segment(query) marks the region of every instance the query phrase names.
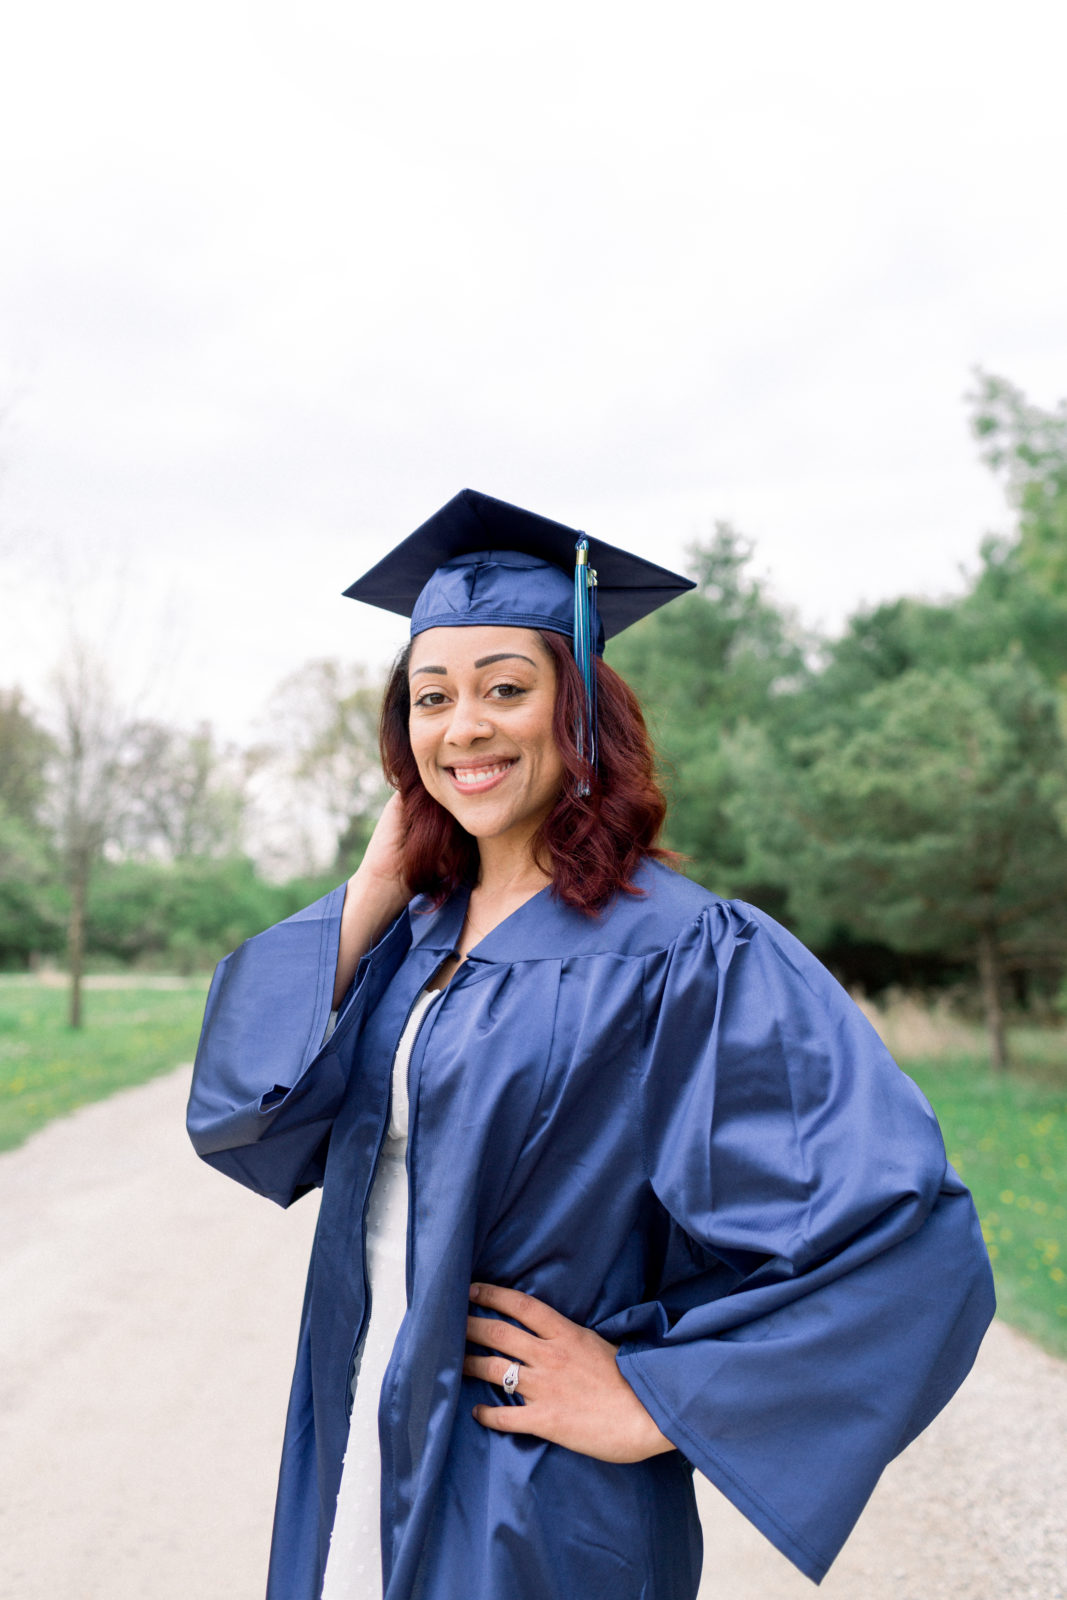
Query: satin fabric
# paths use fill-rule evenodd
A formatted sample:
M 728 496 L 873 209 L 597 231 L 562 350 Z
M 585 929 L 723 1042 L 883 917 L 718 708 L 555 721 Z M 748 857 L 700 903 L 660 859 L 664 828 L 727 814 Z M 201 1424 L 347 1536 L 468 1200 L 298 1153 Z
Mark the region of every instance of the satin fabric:
M 966 1374 L 993 1309 L 991 1274 L 969 1193 L 948 1165 L 933 1112 L 835 980 L 787 931 L 747 904 L 723 901 L 664 867 L 649 863 L 597 919 L 569 910 L 543 890 L 476 947 L 422 1027 L 410 1064 L 408 1303 L 380 1397 L 384 1600 L 694 1600 L 702 1557 L 691 1475 L 695 1465 L 801 1570 L 818 1582 L 846 1538 L 885 1464 L 936 1414 Z M 334 1033 L 324 1047 L 344 887 L 248 943 L 219 966 L 210 992 L 189 1107 L 190 1136 L 206 1161 L 283 1205 L 323 1183 L 280 1476 L 267 1600 L 318 1600 L 345 1444 L 352 1356 L 364 1322 L 363 1212 L 388 1114 L 389 1070 L 411 1004 L 461 934 L 465 894 L 433 913 L 416 901 L 361 964 Z M 619 1367 L 677 1450 L 633 1465 L 607 1464 L 528 1436 L 493 1434 L 470 1416 L 476 1402 L 520 1403 L 461 1373 L 471 1280 L 522 1288 L 620 1345 Z

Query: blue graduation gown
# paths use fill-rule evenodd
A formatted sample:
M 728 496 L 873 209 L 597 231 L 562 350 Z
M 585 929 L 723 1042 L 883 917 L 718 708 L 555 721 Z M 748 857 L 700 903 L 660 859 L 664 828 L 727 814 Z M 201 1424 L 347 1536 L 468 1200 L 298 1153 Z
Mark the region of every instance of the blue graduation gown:
M 385 1600 L 693 1600 L 702 1556 L 691 1469 L 697 1467 L 801 1570 L 818 1582 L 843 1543 L 887 1462 L 933 1418 L 967 1373 L 993 1309 L 992 1279 L 970 1195 L 949 1166 L 932 1110 L 834 979 L 792 936 L 750 905 L 722 900 L 662 866 L 646 862 L 636 880 L 641 896 L 620 895 L 596 919 L 571 911 L 543 890 L 477 945 L 422 1028 L 410 1064 L 408 1302 L 380 1399 Z M 361 963 L 334 1034 L 323 1044 L 330 1008 L 344 886 L 224 959 L 211 986 L 188 1112 L 192 1142 L 207 1162 L 284 1206 L 322 1184 L 281 1468 L 267 1600 L 318 1600 L 347 1438 L 351 1366 L 366 1314 L 363 1214 L 387 1120 L 392 1057 L 413 1000 L 459 939 L 467 897 L 460 893 L 435 912 L 416 901 Z M 471 1280 L 519 1287 L 620 1345 L 619 1367 L 677 1450 L 637 1464 L 607 1464 L 532 1437 L 494 1434 L 471 1418 L 477 1401 L 505 1402 L 500 1390 L 461 1375 Z

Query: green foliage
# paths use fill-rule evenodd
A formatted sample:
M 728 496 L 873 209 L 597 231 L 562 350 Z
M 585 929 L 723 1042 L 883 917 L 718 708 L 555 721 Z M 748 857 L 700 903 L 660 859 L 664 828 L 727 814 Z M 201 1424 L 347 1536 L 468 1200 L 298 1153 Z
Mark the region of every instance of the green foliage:
M 822 669 L 811 675 L 792 707 L 792 732 L 814 732 L 830 725 L 849 730 L 861 728 L 865 720 L 862 697 L 912 671 L 962 671 L 1006 650 L 1005 630 L 999 630 L 987 618 L 983 627 L 977 627 L 959 603 L 939 604 L 905 597 L 856 613 L 839 639 L 824 647 Z
M 47 791 L 46 766 L 53 749 L 53 742 L 34 716 L 18 687 L 0 691 L 0 810 L 36 832 L 39 826 L 39 813 Z
M 988 1017 L 1002 1033 L 1004 975 L 1052 995 L 1063 981 L 1067 939 L 1060 911 L 1067 888 L 1067 403 L 1043 412 L 1007 381 L 979 373 L 971 424 L 1019 519 L 1012 536 L 988 539 L 968 593 L 943 604 L 903 598 L 862 611 L 833 643 L 805 638 L 751 571 L 751 547 L 725 522 L 689 554 L 698 589 L 611 641 L 607 657 L 634 686 L 649 716 L 671 805 L 665 842 L 683 853 L 693 876 L 720 892 L 748 897 L 789 922 L 806 942 L 845 961 L 862 946 L 865 972 L 941 971 L 979 954 Z M 72 953 L 80 942 L 80 891 L 94 878 L 86 931 L 91 959 L 193 970 L 317 896 L 355 868 L 385 797 L 375 747 L 379 687 L 358 667 L 333 660 L 310 661 L 279 687 L 270 706 L 270 739 L 253 752 L 219 748 L 208 727 L 189 732 L 121 715 L 101 662 L 73 647 L 61 673 L 54 742 L 43 731 L 16 689 L 0 695 L 0 965 L 56 949 L 61 918 L 69 905 Z M 242 858 L 246 812 L 254 821 L 260 873 Z M 316 874 L 337 841 L 332 870 Z
M 998 1029 L 1003 966 L 1042 970 L 1047 985 L 1066 952 L 1059 907 L 1067 890 L 1067 759 L 1062 731 L 1067 722 L 1052 687 L 1067 669 L 1067 629 L 1061 601 L 1037 584 L 1013 545 L 989 541 L 972 590 L 958 601 L 935 603 L 903 598 L 859 613 L 814 667 L 804 654 L 805 642 L 748 572 L 749 550 L 732 530 L 720 524 L 710 545 L 693 553 L 700 590 L 626 633 L 609 654 L 649 708 L 672 799 L 667 842 L 688 856 L 692 875 L 720 892 L 742 894 L 785 918 L 808 944 L 841 949 L 869 940 L 912 957 L 930 951 L 946 962 L 983 954 L 987 1013 Z
M 960 658 L 960 665 L 971 664 L 1015 651 L 1025 656 L 1050 683 L 1062 683 L 1067 676 L 1067 596 L 1057 596 L 1037 581 L 1025 563 L 1016 541 L 986 539 L 982 552 L 982 565 L 970 592 L 957 603 L 956 614 L 959 634 L 966 647 Z
M 334 872 L 330 876 L 335 880 L 352 875 L 362 859 L 374 830 L 381 807 L 351 815 L 339 837 Z
M 1031 403 L 1020 389 L 1003 378 L 978 371 L 978 389 L 971 395 L 973 432 L 982 445 L 984 458 L 1005 479 L 1009 500 L 1018 512 L 1018 555 L 1022 567 L 1046 593 L 1067 602 L 1067 400 L 1050 412 Z
M 966 676 L 945 668 L 929 672 L 913 668 L 858 697 L 848 718 L 790 743 L 786 762 L 765 738 L 738 749 L 734 771 L 745 770 L 744 807 L 734 822 L 749 831 L 751 852 L 831 917 L 901 949 L 970 953 L 984 928 L 1010 934 L 1021 948 L 1062 940 L 1058 911 L 1067 890 L 1067 843 L 1060 819 L 1067 800 L 1067 750 L 1059 727 L 1055 698 L 1028 662 L 1016 658 L 980 665 Z
M 26 964 L 32 953 L 55 952 L 62 943 L 62 911 L 52 885 L 57 869 L 48 834 L 39 817 L 47 794 L 47 765 L 53 748 L 51 739 L 35 719 L 19 689 L 0 690 L 0 968 Z
M 51 1119 L 122 1088 L 142 1082 L 194 1057 L 207 986 L 203 978 L 176 989 L 128 987 L 90 990 L 87 997 L 89 1027 L 76 1032 L 66 1025 L 66 1001 L 62 991 L 31 980 L 0 979 L 0 1150 L 11 1149 Z
M 25 965 L 32 954 L 56 953 L 63 945 L 64 921 L 61 897 L 55 884 L 55 862 L 40 831 L 9 811 L 0 802 L 0 969 Z
M 729 805 L 738 785 L 723 740 L 746 721 L 773 722 L 787 691 L 805 679 L 803 642 L 796 629 L 747 570 L 752 548 L 726 523 L 718 523 L 712 540 L 689 551 L 689 567 L 698 579 L 698 589 L 630 629 L 610 645 L 606 658 L 633 687 L 645 709 L 660 756 L 671 805 L 665 842 L 689 858 L 691 875 L 712 887 L 749 887 L 743 843 L 730 822 Z
M 794 731 L 810 731 L 828 724 L 855 725 L 861 716 L 858 701 L 865 693 L 908 672 L 945 670 L 964 675 L 984 663 L 1010 656 L 1024 656 L 1046 680 L 1054 683 L 1067 672 L 1067 608 L 1036 585 L 1023 566 L 1016 545 L 990 538 L 983 547 L 982 564 L 970 590 L 958 600 L 942 604 L 905 597 L 854 614 L 841 637 L 824 647 L 821 670 L 810 675 L 792 705 Z
M 97 871 L 89 899 L 88 942 L 90 953 L 127 962 L 149 963 L 185 974 L 206 969 L 248 937 L 288 914 L 286 891 L 263 881 L 246 858 L 215 861 L 206 859 L 176 863 L 136 862 L 106 863 Z

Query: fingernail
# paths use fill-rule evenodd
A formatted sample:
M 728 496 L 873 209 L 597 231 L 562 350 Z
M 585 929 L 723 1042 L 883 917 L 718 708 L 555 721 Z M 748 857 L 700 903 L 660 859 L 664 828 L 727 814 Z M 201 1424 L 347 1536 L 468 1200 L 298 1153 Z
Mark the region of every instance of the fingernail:
M 472 1301 L 477 1301 L 480 1293 L 480 1284 L 471 1284 L 469 1292 L 469 1299 Z

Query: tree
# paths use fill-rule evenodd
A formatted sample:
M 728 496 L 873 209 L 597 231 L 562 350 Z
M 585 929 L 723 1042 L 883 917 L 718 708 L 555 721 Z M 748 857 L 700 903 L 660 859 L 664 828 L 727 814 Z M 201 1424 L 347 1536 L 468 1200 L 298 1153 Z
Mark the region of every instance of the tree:
M 316 870 L 328 861 L 335 870 L 349 872 L 361 854 L 371 828 L 389 792 L 382 775 L 378 750 L 377 725 L 382 688 L 361 666 L 330 659 L 311 660 L 281 683 L 268 704 L 269 736 L 257 752 L 261 836 L 274 839 L 276 850 L 289 869 Z
M 968 397 L 972 405 L 972 430 L 982 445 L 984 460 L 1005 479 L 1009 500 L 1018 513 L 1018 549 L 1022 567 L 1050 594 L 1067 602 L 1067 400 L 1061 400 L 1054 410 L 1045 410 L 1029 402 L 1021 389 L 1003 378 L 977 370 L 977 390 Z
M 1059 596 L 1049 590 L 1027 567 L 1017 539 L 989 537 L 982 546 L 982 564 L 971 589 L 955 607 L 960 640 L 965 646 L 967 661 L 989 660 L 1015 649 L 1024 654 L 1051 685 L 1067 683 L 1067 595 Z
M 981 549 L 981 563 L 966 594 L 946 604 L 902 597 L 854 614 L 841 638 L 822 647 L 822 669 L 809 680 L 810 693 L 795 708 L 810 728 L 854 718 L 859 695 L 910 670 L 952 667 L 963 670 L 1020 650 L 1053 684 L 1067 675 L 1067 401 L 1050 413 L 1030 404 L 1019 389 L 999 377 L 978 373 L 978 389 L 970 396 L 972 429 L 982 445 L 983 458 L 1003 479 L 1019 525 L 1010 535 L 988 535 Z
M 789 702 L 787 692 L 805 679 L 805 641 L 793 621 L 772 601 L 762 583 L 750 575 L 751 545 L 728 524 L 718 522 L 712 539 L 689 550 L 689 566 L 698 579 L 698 589 L 634 626 L 609 646 L 608 659 L 634 688 L 647 712 L 672 798 L 666 833 L 667 843 L 687 855 L 694 876 L 715 889 L 749 887 L 751 881 L 742 837 L 730 822 L 729 803 L 735 780 L 723 740 L 740 725 L 777 723 Z
M 103 662 L 87 642 L 72 634 L 65 655 L 53 676 L 56 722 L 50 771 L 49 810 L 64 867 L 69 899 L 67 954 L 70 978 L 69 1024 L 75 1028 L 82 1026 L 82 984 L 85 962 L 87 902 L 92 874 L 115 830 L 125 802 L 123 757 L 130 724 L 119 705 Z
M 1007 1066 L 1002 978 L 1009 962 L 1064 956 L 1061 908 L 1067 892 L 1067 755 L 1054 695 L 1029 663 L 1018 654 L 960 673 L 951 669 L 910 669 L 861 696 L 853 723 L 792 740 L 788 762 L 776 762 L 765 747 L 751 755 L 743 816 L 734 819 L 757 835 L 752 847 L 788 876 L 792 896 L 802 896 L 825 916 L 905 951 L 934 950 L 969 957 L 978 967 L 994 1064 Z
M 968 667 L 990 657 L 989 638 L 973 639 L 962 618 L 960 602 L 938 603 L 903 596 L 856 612 L 849 620 L 841 637 L 822 646 L 819 672 L 812 674 L 790 710 L 793 731 L 814 732 L 831 724 L 843 728 L 861 725 L 860 701 L 866 693 L 910 671 Z M 1001 653 L 1001 641 L 997 639 L 992 653 Z
M 30 708 L 20 688 L 15 688 L 0 691 L 0 804 L 6 813 L 32 828 L 40 826 L 40 814 L 47 787 L 46 768 L 54 743 Z
M 48 895 L 55 868 L 49 838 L 41 817 L 46 791 L 46 770 L 53 746 L 49 737 L 32 712 L 20 689 L 0 690 L 0 962 L 26 961 L 31 953 L 56 946 L 56 910 Z
M 299 907 L 291 907 L 282 891 L 258 878 L 251 862 L 243 857 L 208 858 L 203 856 L 170 862 L 154 860 L 103 861 L 94 875 L 89 900 L 88 936 L 93 950 L 127 962 L 148 960 L 185 973 L 212 967 L 221 954 Z
M 56 950 L 61 944 L 62 915 L 53 893 L 55 878 L 55 862 L 47 841 L 39 832 L 0 806 L 0 965 L 27 964 L 35 952 Z
M 117 835 L 124 853 L 141 858 L 174 861 L 235 856 L 241 852 L 246 804 L 245 764 L 238 751 L 218 748 L 211 726 L 205 723 L 190 732 L 149 720 L 133 723 L 124 738 L 123 762 L 126 803 L 117 822 Z

